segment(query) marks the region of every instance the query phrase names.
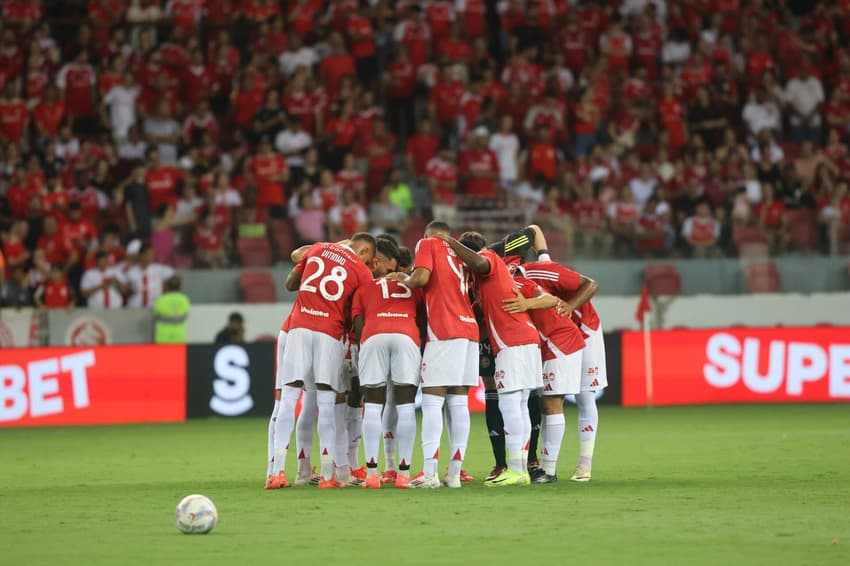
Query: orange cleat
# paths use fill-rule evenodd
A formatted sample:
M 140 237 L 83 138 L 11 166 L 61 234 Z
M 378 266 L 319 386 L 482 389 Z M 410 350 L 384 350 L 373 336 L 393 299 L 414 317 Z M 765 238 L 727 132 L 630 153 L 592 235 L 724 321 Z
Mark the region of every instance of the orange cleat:
M 386 484 L 395 483 L 398 476 L 397 470 L 385 470 L 381 476 L 381 482 Z
M 467 483 L 476 481 L 475 480 L 475 478 L 469 474 L 466 470 L 461 469 L 460 474 L 460 479 L 462 483 Z
M 365 480 L 367 477 L 367 469 L 365 465 L 358 468 L 351 468 L 350 473 L 352 477 L 361 480 Z
M 346 484 L 337 480 L 336 478 L 332 478 L 328 480 L 321 479 L 318 485 L 319 489 L 346 488 Z
M 411 478 L 408 476 L 398 474 L 395 480 L 395 487 L 398 489 L 410 489 Z
M 363 488 L 368 489 L 381 489 L 381 484 L 380 477 L 376 475 L 368 476 L 367 477 L 362 485 Z
M 264 489 L 268 490 L 286 488 L 291 487 L 285 475 L 285 471 L 281 470 L 278 475 L 269 477 L 264 487 Z

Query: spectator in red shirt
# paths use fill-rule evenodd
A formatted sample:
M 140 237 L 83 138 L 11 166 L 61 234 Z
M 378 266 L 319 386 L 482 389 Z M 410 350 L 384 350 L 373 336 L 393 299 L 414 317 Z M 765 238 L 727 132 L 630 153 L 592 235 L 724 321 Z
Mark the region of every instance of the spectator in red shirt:
M 405 139 L 411 132 L 414 126 L 414 113 L 416 86 L 416 68 L 409 59 L 406 47 L 398 44 L 395 51 L 395 56 L 392 62 L 388 65 L 384 75 L 384 80 L 387 85 L 387 96 L 389 100 L 388 109 L 388 116 L 392 130 L 397 135 Z
M 373 122 L 372 132 L 365 144 L 365 150 L 368 157 L 368 164 L 369 172 L 367 180 L 367 198 L 370 200 L 377 196 L 386 181 L 387 173 L 393 165 L 396 142 L 395 136 L 389 132 L 384 119 L 378 119 Z
M 34 296 L 36 306 L 40 308 L 53 309 L 64 308 L 69 309 L 73 307 L 75 301 L 73 292 L 68 283 L 62 265 L 58 263 L 51 264 L 49 279 L 40 285 Z
M 10 82 L 6 84 L 3 97 L 0 100 L 0 142 L 15 144 L 19 143 L 27 129 L 29 118 L 26 102 L 19 97 L 15 87 L 15 83 Z
M 149 165 L 145 178 L 145 185 L 147 186 L 150 211 L 155 211 L 163 204 L 175 205 L 177 198 L 177 186 L 178 182 L 182 177 L 182 173 L 177 169 L 173 167 L 161 164 L 158 149 L 154 147 L 147 150 L 146 154 Z
M 499 165 L 497 155 L 488 147 L 489 137 L 489 132 L 486 127 L 480 126 L 473 131 L 473 146 L 464 153 L 461 159 L 460 169 L 464 185 L 464 193 L 469 196 L 474 197 L 493 198 L 497 196 L 499 176 Z
M 761 184 L 762 198 L 761 202 L 757 204 L 754 211 L 759 223 L 767 237 L 771 251 L 775 253 L 785 253 L 790 240 L 790 235 L 787 228 L 787 221 L 786 206 L 784 201 L 776 199 L 773 186 L 767 183 Z
M 75 200 L 69 203 L 66 220 L 62 222 L 60 230 L 65 239 L 70 242 L 80 257 L 85 257 L 89 250 L 93 248 L 97 241 L 98 235 L 97 229 L 91 219 L 82 215 L 82 207 L 79 201 Z
M 335 241 L 348 237 L 352 234 L 363 231 L 368 227 L 368 218 L 365 210 L 362 205 L 354 200 L 354 193 L 351 191 L 343 191 L 340 202 L 329 211 L 327 216 L 328 228 L 328 236 L 330 240 Z
M 357 78 L 362 83 L 373 89 L 378 70 L 375 41 L 375 33 L 369 15 L 369 7 L 361 2 L 359 13 L 351 14 L 346 23 L 346 29 L 350 42 L 351 53 L 355 60 Z
M 332 33 L 328 40 L 330 51 L 321 62 L 319 66 L 319 71 L 323 79 L 324 86 L 330 97 L 335 97 L 339 89 L 343 76 L 350 76 L 355 74 L 355 59 L 345 49 L 342 37 L 339 33 Z
M 59 99 L 56 89 L 53 85 L 47 85 L 44 92 L 42 99 L 36 106 L 33 111 L 33 122 L 39 138 L 53 138 L 57 136 L 60 125 L 64 119 L 66 114 L 66 109 L 65 102 Z
M 429 116 L 440 129 L 443 137 L 443 143 L 447 143 L 453 136 L 456 131 L 457 122 L 461 112 L 460 101 L 465 89 L 464 84 L 457 78 L 455 68 L 447 65 L 442 71 L 440 82 L 433 86 L 429 94 Z
M 216 225 L 216 219 L 214 214 L 210 211 L 204 211 L 199 222 L 196 227 L 193 236 L 193 242 L 196 252 L 196 263 L 200 266 L 213 269 L 225 267 L 227 263 L 227 256 L 221 231 Z
M 431 38 L 431 33 L 430 28 L 424 17 L 421 7 L 418 4 L 411 7 L 407 18 L 398 23 L 393 33 L 395 41 L 406 46 L 411 61 L 417 69 L 422 65 L 427 62 L 430 54 Z
M 93 121 L 96 116 L 95 95 L 95 88 L 97 77 L 94 69 L 88 62 L 90 53 L 82 48 L 77 54 L 73 61 L 67 64 L 60 70 L 56 80 L 57 87 L 64 92 L 64 96 L 69 115 L 74 118 L 75 130 L 79 132 L 93 132 L 97 124 Z
M 3 239 L 2 245 L 6 266 L 5 275 L 8 280 L 14 270 L 18 268 L 23 269 L 29 261 L 31 257 L 31 252 L 27 249 L 26 244 L 27 237 L 29 230 L 29 223 L 24 219 L 19 219 L 14 221 L 8 232 Z
M 717 253 L 717 243 L 719 239 L 721 226 L 717 219 L 715 218 L 709 203 L 701 200 L 696 206 L 695 215 L 688 217 L 682 225 L 682 235 L 689 250 L 694 257 L 704 258 Z
M 286 200 L 284 185 L 289 180 L 289 171 L 285 159 L 280 155 L 273 152 L 270 140 L 264 137 L 260 142 L 257 153 L 252 159 L 249 167 L 254 179 L 257 189 L 257 220 L 261 222 L 267 218 L 267 214 L 275 218 L 280 218 L 284 216 L 284 208 Z
M 333 170 L 337 170 L 341 167 L 344 156 L 353 150 L 354 143 L 357 132 L 357 128 L 353 114 L 354 108 L 353 103 L 349 100 L 345 100 L 341 105 L 338 115 L 331 119 L 325 127 L 325 134 L 328 146 L 328 164 Z
M 37 247 L 44 251 L 46 260 L 51 263 L 60 263 L 66 271 L 79 259 L 76 251 L 70 241 L 60 232 L 58 220 L 55 216 L 45 216 L 43 223 L 43 232 L 38 241 Z
M 429 161 L 436 155 L 440 145 L 439 140 L 434 132 L 432 122 L 426 118 L 420 121 L 417 133 L 408 139 L 406 147 L 406 158 L 408 171 L 418 177 L 424 177 L 426 174 L 426 168 Z
M 540 127 L 537 131 L 536 138 L 529 146 L 527 151 L 526 158 L 527 178 L 532 179 L 539 175 L 543 177 L 548 183 L 554 183 L 559 171 L 560 159 L 559 153 L 552 141 L 549 134 L 549 130 L 545 127 Z

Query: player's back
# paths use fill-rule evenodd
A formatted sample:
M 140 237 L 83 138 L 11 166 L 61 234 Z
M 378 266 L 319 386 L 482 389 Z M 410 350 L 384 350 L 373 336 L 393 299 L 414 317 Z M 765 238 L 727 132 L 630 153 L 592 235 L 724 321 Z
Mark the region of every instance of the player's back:
M 418 242 L 415 255 L 414 268 L 426 268 L 430 273 L 430 279 L 424 290 L 424 294 L 427 311 L 428 336 L 429 340 L 445 340 L 462 338 L 478 342 L 478 327 L 468 297 L 468 276 L 466 266 L 456 255 L 447 242 L 438 238 L 425 238 Z
M 563 354 L 570 354 L 582 349 L 585 344 L 583 335 L 572 319 L 561 315 L 553 308 L 547 309 L 536 309 L 528 311 L 532 322 L 544 340 L 544 359 L 548 358 L 553 352 L 549 351 L 550 344 L 554 344 Z M 535 281 L 527 278 L 516 278 L 515 280 L 522 294 L 527 298 L 534 298 L 541 289 Z
M 524 264 L 526 277 L 538 283 L 543 290 L 567 301 L 577 291 L 581 284 L 581 274 L 554 261 L 536 261 Z M 593 330 L 599 329 L 599 317 L 590 301 L 588 301 L 573 313 L 574 322 L 578 325 L 584 325 Z
M 310 247 L 305 255 L 295 268 L 302 276 L 290 322 L 292 328 L 305 328 L 327 334 L 339 340 L 344 335 L 347 316 L 346 309 L 355 290 L 360 286 L 372 282 L 371 273 L 361 259 L 347 246 L 331 243 L 317 243 Z
M 419 330 L 416 319 L 418 309 L 422 301 L 423 295 L 421 289 L 412 289 L 401 283 L 383 278 L 377 278 L 370 284 L 363 285 L 355 292 L 352 305 L 352 317 L 363 316 L 364 324 L 360 340 L 361 345 L 371 337 L 377 334 L 402 334 L 410 337 L 419 346 L 420 342 Z
M 476 294 L 487 324 L 492 346 L 496 353 L 501 349 L 506 347 L 540 343 L 537 330 L 532 323 L 528 313 L 508 313 L 504 311 L 502 300 L 514 298 L 517 285 L 500 256 L 492 250 L 485 249 L 478 253 L 489 260 L 491 270 L 486 274 L 475 274 Z

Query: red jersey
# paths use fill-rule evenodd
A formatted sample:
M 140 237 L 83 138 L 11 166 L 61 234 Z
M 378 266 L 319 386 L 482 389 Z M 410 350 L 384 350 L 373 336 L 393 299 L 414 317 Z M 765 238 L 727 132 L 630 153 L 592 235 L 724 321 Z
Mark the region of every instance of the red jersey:
M 55 233 L 57 234 L 49 235 L 44 234 L 39 238 L 37 248 L 44 250 L 46 260 L 51 263 L 64 263 L 67 259 L 69 254 L 72 250 L 71 242 L 60 232 Z
M 439 138 L 433 134 L 428 135 L 416 134 L 409 138 L 407 142 L 406 153 L 412 158 L 414 172 L 418 175 L 422 175 L 426 174 L 426 167 L 428 163 L 436 154 L 439 147 Z
M 417 243 L 414 263 L 414 267 L 427 269 L 431 273 L 429 283 L 424 289 L 427 318 L 428 340 L 445 340 L 463 338 L 477 343 L 479 336 L 478 326 L 469 301 L 466 265 L 458 258 L 447 242 L 438 238 L 424 238 Z
M 360 286 L 354 293 L 351 310 L 351 317 L 364 316 L 364 325 L 360 341 L 361 345 L 375 334 L 400 334 L 408 336 L 419 346 L 420 342 L 420 334 L 416 321 L 417 311 L 423 299 L 422 289 L 412 289 L 401 283 L 383 278 L 373 280 L 373 284 Z
M 351 53 L 354 58 L 358 59 L 375 55 L 376 50 L 373 27 L 369 19 L 363 17 L 358 14 L 353 14 L 348 20 L 347 25 L 347 29 L 350 40 L 351 48 Z
M 538 283 L 544 291 L 568 301 L 578 289 L 581 283 L 580 274 L 554 261 L 539 261 L 525 263 L 526 277 Z M 573 313 L 573 320 L 579 326 L 583 325 L 593 331 L 598 330 L 600 323 L 598 315 L 590 301 L 588 301 Z
M 0 136 L 4 137 L 8 142 L 17 143 L 21 138 L 24 132 L 24 126 L 28 116 L 26 104 L 23 100 L 19 99 L 0 101 Z
M 329 55 L 323 59 L 320 65 L 320 72 L 324 79 L 324 83 L 327 90 L 332 93 L 337 93 L 344 76 L 353 76 L 356 74 L 355 67 L 355 59 L 346 53 Z
M 57 135 L 59 126 L 64 118 L 65 114 L 65 103 L 58 99 L 57 101 L 49 105 L 43 102 L 38 104 L 33 111 L 33 118 L 35 123 L 39 125 L 52 137 Z
M 176 202 L 177 192 L 177 182 L 181 175 L 180 171 L 173 167 L 161 166 L 154 169 L 150 169 L 146 175 L 145 183 L 148 189 L 150 210 L 155 211 L 163 204 L 172 204 Z
M 506 348 L 531 344 L 539 344 L 540 340 L 538 333 L 528 313 L 508 313 L 503 310 L 502 300 L 515 297 L 514 290 L 518 287 L 502 259 L 495 251 L 485 248 L 478 253 L 490 263 L 490 271 L 484 274 L 474 273 L 475 292 L 486 322 L 491 345 L 494 355 Z
M 468 37 L 476 37 L 485 35 L 486 31 L 486 13 L 487 9 L 484 0 L 461 0 L 456 3 L 456 8 L 459 13 L 463 26 L 464 34 Z
M 61 226 L 60 231 L 67 240 L 79 250 L 83 253 L 88 249 L 90 243 L 97 238 L 97 230 L 92 221 L 87 218 L 82 218 L 77 222 L 64 222 Z
M 441 204 L 453 204 L 455 201 L 455 192 L 457 188 L 458 174 L 457 168 L 454 163 L 437 158 L 432 158 L 426 165 L 425 174 L 429 180 L 434 182 L 438 198 L 436 200 Z
M 483 150 L 473 149 L 463 153 L 460 167 L 462 171 L 473 173 L 499 173 L 498 159 L 493 151 L 487 149 Z M 497 177 L 469 177 L 466 182 L 465 192 L 468 196 L 489 197 L 495 196 L 497 187 Z
M 429 94 L 429 102 L 435 105 L 436 120 L 440 123 L 454 122 L 460 116 L 460 100 L 466 90 L 462 82 L 454 81 L 450 83 L 440 82 L 433 87 Z
M 335 176 L 335 182 L 342 186 L 342 190 L 351 190 L 357 192 L 365 188 L 365 177 L 356 169 L 351 170 L 341 169 Z
M 556 177 L 558 166 L 558 157 L 554 145 L 550 143 L 533 143 L 529 149 L 528 162 L 528 168 L 529 178 L 533 179 L 536 174 L 542 174 L 549 182 L 554 182 Z
M 416 86 L 416 69 L 410 61 L 394 61 L 388 65 L 387 70 L 389 77 L 389 81 L 387 94 L 390 99 L 397 100 L 407 99 L 415 94 Z
M 58 86 L 65 90 L 65 100 L 69 114 L 75 118 L 88 117 L 94 114 L 95 107 L 93 86 L 96 82 L 96 75 L 94 69 L 88 65 L 70 65 L 63 68 L 60 72 L 57 81 Z
M 428 50 L 431 43 L 431 34 L 430 29 L 427 24 L 417 24 L 410 20 L 400 22 L 394 32 L 394 38 L 397 42 L 406 46 L 410 60 L 417 68 L 426 62 L 428 57 Z
M 352 296 L 359 287 L 373 284 L 372 276 L 368 268 L 350 247 L 332 243 L 317 243 L 312 245 L 304 257 L 295 267 L 295 271 L 301 275 L 301 282 L 291 317 L 291 328 L 303 328 L 326 334 L 338 340 L 342 338 L 345 333 L 347 307 Z
M 689 242 L 699 244 L 713 242 L 719 235 L 719 224 L 714 218 L 691 217 L 686 220 L 683 226 L 683 233 Z
M 571 354 L 583 349 L 585 345 L 583 334 L 570 318 L 559 315 L 554 308 L 529 310 L 529 315 L 541 338 L 541 347 L 542 359 L 546 361 Z M 535 281 L 525 278 L 518 278 L 514 280 L 525 298 L 534 298 L 542 289 Z
M 277 180 L 287 169 L 286 161 L 280 154 L 272 153 L 266 156 L 255 156 L 251 161 L 250 168 L 255 178 L 258 190 L 257 201 L 258 205 L 281 205 L 285 203 L 284 191 L 282 185 Z
M 42 299 L 43 305 L 48 308 L 64 308 L 68 306 L 70 302 L 70 292 L 67 282 L 64 278 L 58 282 L 48 280 L 44 285 Z
M 773 200 L 770 204 L 760 203 L 755 207 L 755 215 L 760 218 L 763 213 L 764 215 L 764 222 L 767 227 L 775 228 L 780 226 L 786 211 L 786 206 L 784 201 L 778 200 Z

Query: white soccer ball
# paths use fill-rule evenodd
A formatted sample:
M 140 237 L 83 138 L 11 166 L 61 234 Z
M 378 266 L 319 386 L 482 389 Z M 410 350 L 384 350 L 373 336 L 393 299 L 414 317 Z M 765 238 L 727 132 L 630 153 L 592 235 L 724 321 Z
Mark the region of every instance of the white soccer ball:
M 179 530 L 185 534 L 207 534 L 213 529 L 217 521 L 217 510 L 211 499 L 199 494 L 194 494 L 184 497 L 178 504 L 176 510 L 176 525 Z

